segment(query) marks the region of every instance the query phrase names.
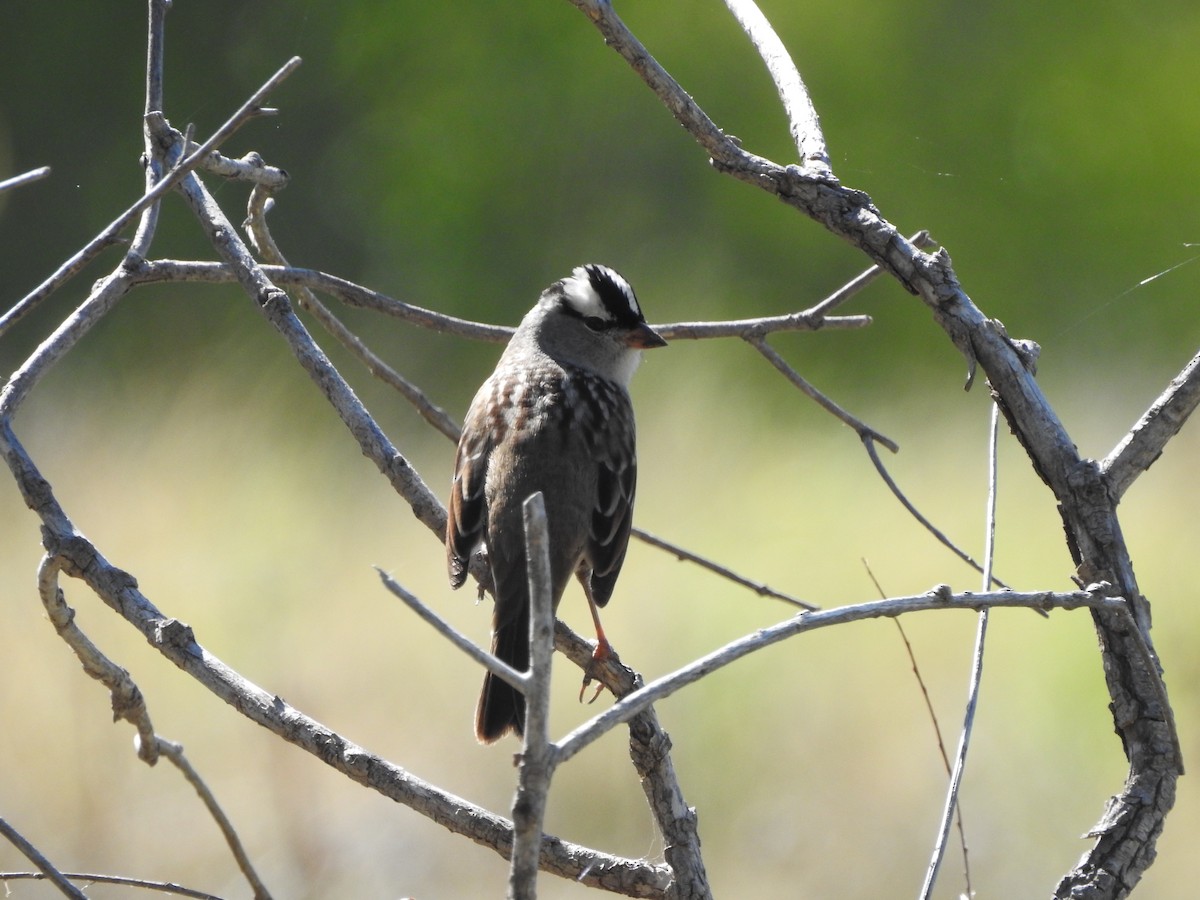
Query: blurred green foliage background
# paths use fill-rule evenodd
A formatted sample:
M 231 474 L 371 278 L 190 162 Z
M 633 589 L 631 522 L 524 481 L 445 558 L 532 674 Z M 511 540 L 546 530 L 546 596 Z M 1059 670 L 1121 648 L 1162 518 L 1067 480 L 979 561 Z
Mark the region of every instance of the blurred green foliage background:
M 514 324 L 543 286 L 585 260 L 609 262 L 630 277 L 652 322 L 766 315 L 808 307 L 864 268 L 862 256 L 766 195 L 714 173 L 697 147 L 571 4 L 177 0 L 168 18 L 166 116 L 204 137 L 292 54 L 306 62 L 272 99 L 281 114 L 249 124 L 224 150 L 256 150 L 294 176 L 271 219 L 288 258 L 432 308 Z M 513 745 L 479 749 L 469 730 L 479 672 L 382 592 L 370 565 L 383 566 L 482 643 L 490 611 L 446 587 L 441 551 L 369 464 L 248 300 L 235 287 L 161 286 L 134 292 L 36 389 L 16 427 L 77 525 L 166 612 L 191 624 L 203 646 L 261 685 L 416 775 L 503 813 L 511 800 Z M 1103 456 L 1197 348 L 1199 8 L 1192 3 L 761 2 L 794 55 L 821 114 L 836 173 L 906 232 L 928 227 L 951 253 L 964 286 L 986 313 L 1043 347 L 1039 380 L 1086 455 Z M 893 623 L 875 622 L 807 636 L 738 664 L 661 705 L 687 799 L 698 808 L 709 873 L 718 897 L 910 897 L 922 879 L 945 785 L 927 714 Z M 634 386 L 641 440 L 640 526 L 822 606 L 873 599 L 864 557 L 889 594 L 978 586 L 976 577 L 917 528 L 879 482 L 853 434 L 790 389 L 745 345 L 681 343 L 648 358 Z M 137 762 L 126 725 L 111 726 L 106 698 L 52 633 L 35 595 L 38 527 L 8 478 L 0 482 L 0 812 L 64 869 L 134 874 L 245 896 L 215 828 L 176 773 Z M 501 896 L 505 867 L 499 858 L 354 785 L 242 719 L 189 681 L 76 584 L 64 585 L 83 629 L 139 681 L 161 734 L 184 743 L 237 826 L 280 897 Z M 50 164 L 51 179 L 0 196 L 0 303 L 9 307 L 139 195 L 145 3 L 71 1 L 0 5 L 0 177 Z M 964 802 L 974 884 L 981 896 L 1043 896 L 1073 863 L 1125 771 L 1086 614 L 996 613 Z M 808 378 L 903 446 L 889 463 L 914 502 L 972 553 L 980 554 L 986 493 L 987 390 L 961 391 L 965 365 L 916 300 L 881 280 L 851 306 L 876 318 L 869 330 L 779 337 L 773 342 Z M 1189 575 L 1198 537 L 1194 426 L 1126 496 L 1123 524 L 1154 619 L 1187 761 L 1199 750 L 1197 619 Z M 790 162 L 787 128 L 763 66 L 720 2 L 619 3 L 641 40 L 723 128 L 761 155 Z M 605 622 L 624 659 L 651 678 L 790 612 L 638 544 Z M 549 830 L 627 856 L 662 854 L 618 734 L 558 773 Z M 1071 568 L 1051 499 L 1008 436 L 1001 442 L 997 572 L 1015 587 L 1069 589 Z M 348 309 L 343 318 L 389 360 L 458 417 L 498 353 Z M 948 612 L 904 621 L 951 748 L 961 716 L 975 616 Z M 448 480 L 452 448 L 327 341 L 328 350 L 401 450 L 440 493 Z M 1140 897 L 1191 898 L 1200 802 L 1186 777 Z M 9 375 L 119 258 L 113 250 L 0 341 L 0 374 Z M 213 258 L 180 202 L 165 204 L 156 256 Z M 589 713 L 573 702 L 578 675 L 559 662 L 554 728 L 562 733 Z M 240 219 L 246 189 L 208 179 L 231 218 Z M 952 851 L 937 896 L 964 889 Z M 569 594 L 561 614 L 586 630 L 582 599 Z M 584 897 L 584 889 L 546 879 L 545 897 Z M 29 868 L 13 849 L 0 845 L 0 871 Z M 51 897 L 50 889 L 12 881 L 13 897 Z

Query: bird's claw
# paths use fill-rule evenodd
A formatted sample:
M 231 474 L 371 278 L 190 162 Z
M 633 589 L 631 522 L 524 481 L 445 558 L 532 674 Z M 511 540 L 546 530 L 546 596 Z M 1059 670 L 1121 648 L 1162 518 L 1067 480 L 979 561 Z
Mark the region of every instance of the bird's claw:
M 579 697 L 579 702 L 583 704 L 585 692 L 594 679 L 590 674 L 585 674 L 581 686 Z M 595 702 L 604 688 L 603 683 L 597 682 L 595 690 L 590 700 L 586 701 L 589 705 Z

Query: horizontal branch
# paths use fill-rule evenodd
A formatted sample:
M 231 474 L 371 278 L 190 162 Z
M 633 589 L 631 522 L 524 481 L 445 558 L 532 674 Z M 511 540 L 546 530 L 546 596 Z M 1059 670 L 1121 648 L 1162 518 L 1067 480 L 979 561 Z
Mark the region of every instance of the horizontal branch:
M 803 633 L 818 629 L 872 618 L 893 617 L 914 612 L 942 609 L 981 610 L 987 608 L 1075 609 L 1080 608 L 1100 609 L 1127 614 L 1128 606 L 1123 598 L 1108 596 L 1099 591 L 1053 592 L 1025 592 L 953 593 L 943 584 L 926 594 L 894 598 L 799 614 L 774 626 L 762 629 L 728 644 L 667 675 L 658 678 L 624 697 L 607 710 L 580 726 L 557 743 L 560 762 L 571 757 L 614 727 L 630 719 L 649 706 L 711 673 L 763 648 Z
M 474 322 L 408 303 L 322 271 L 303 267 L 264 265 L 261 270 L 281 286 L 301 285 L 336 298 L 350 306 L 377 311 L 427 329 L 454 336 L 497 343 L 506 342 L 515 330 L 511 327 Z M 725 338 L 777 332 L 814 331 L 826 329 L 853 329 L 870 326 L 871 316 L 861 315 L 828 317 L 808 310 L 784 315 L 709 322 L 684 322 L 655 325 L 655 329 L 668 340 Z M 171 260 L 146 261 L 136 272 L 134 279 L 137 284 L 168 282 L 230 283 L 237 279 L 226 264 L 215 262 Z
M 870 315 L 857 315 L 830 317 L 815 315 L 805 311 L 777 316 L 708 322 L 681 322 L 652 326 L 667 340 L 693 340 L 736 337 L 740 338 L 776 332 L 816 331 L 826 329 L 855 329 L 869 327 L 873 321 Z
M 126 876 L 121 876 L 98 873 L 86 873 L 64 872 L 62 878 L 87 883 L 114 885 L 189 898 L 193 900 L 224 900 L 219 896 L 173 883 Z M 23 872 L 0 872 L 0 882 L 23 880 L 43 880 L 47 877 L 41 873 Z M 87 900 L 87 895 L 80 891 L 78 895 L 68 894 Z

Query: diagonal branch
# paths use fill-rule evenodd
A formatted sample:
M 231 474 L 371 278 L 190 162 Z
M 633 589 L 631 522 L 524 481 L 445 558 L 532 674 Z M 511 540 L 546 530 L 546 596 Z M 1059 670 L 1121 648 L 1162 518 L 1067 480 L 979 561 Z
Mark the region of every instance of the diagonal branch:
M 527 675 L 516 670 L 492 654 L 485 651 L 439 616 L 436 612 L 396 581 L 389 575 L 377 567 L 376 569 L 386 589 L 398 598 L 441 635 L 497 677 L 521 691 L 525 691 L 529 680 Z
M 62 894 L 75 900 L 88 900 L 85 893 L 70 883 L 68 876 L 58 870 L 34 845 L 7 822 L 4 818 L 0 817 L 0 835 L 5 838 L 35 865 L 45 878 L 49 880 Z
M 903 492 L 883 463 L 875 446 L 875 441 L 869 437 L 863 436 L 863 444 L 878 473 L 893 494 L 918 523 L 928 531 L 941 543 L 980 574 L 985 570 L 975 559 L 952 542 L 949 538 L 918 510 Z M 997 587 L 1008 588 L 1009 586 L 993 575 L 990 581 Z
M 753 591 L 760 596 L 777 599 L 801 609 L 814 610 L 820 608 L 812 604 L 776 590 L 763 583 L 753 581 L 731 570 L 708 559 L 662 539 L 641 529 L 634 528 L 631 533 L 641 541 L 675 556 L 678 560 L 691 562 L 732 582 Z
M 1158 459 L 1168 441 L 1176 435 L 1200 402 L 1200 354 L 1197 354 L 1174 379 L 1121 441 L 1099 465 L 1115 498 L 1119 499 L 1134 481 Z
M 802 166 L 826 177 L 831 175 L 828 153 L 819 123 L 819 118 L 799 73 L 784 45 L 767 19 L 753 0 L 725 0 L 727 6 L 760 54 L 777 88 L 799 156 Z
M 745 338 L 759 353 L 800 390 L 837 418 L 850 427 L 863 439 L 879 442 L 894 453 L 899 451 L 899 446 L 889 438 L 874 430 L 845 410 L 807 381 L 770 346 L 763 337 L 755 335 Z
M 148 208 L 180 183 L 218 147 L 248 121 L 260 113 L 262 101 L 298 67 L 301 61 L 299 57 L 293 57 L 270 78 L 206 141 L 194 151 L 186 156 L 136 202 L 123 212 L 80 250 L 63 263 L 54 273 L 0 318 L 0 336 L 43 301 L 81 271 L 104 250 L 118 242 L 120 233 Z M 147 127 L 153 130 L 162 114 L 151 110 L 147 115 Z
M 451 439 L 456 441 L 460 427 L 418 387 L 403 377 L 377 355 L 321 303 L 307 286 L 297 285 L 297 297 L 300 305 L 314 316 L 331 335 L 360 360 L 368 371 L 400 393 L 430 425 Z M 256 249 L 268 262 L 287 267 L 287 261 L 278 247 L 265 219 L 271 205 L 270 189 L 259 183 L 251 192 L 245 226 Z

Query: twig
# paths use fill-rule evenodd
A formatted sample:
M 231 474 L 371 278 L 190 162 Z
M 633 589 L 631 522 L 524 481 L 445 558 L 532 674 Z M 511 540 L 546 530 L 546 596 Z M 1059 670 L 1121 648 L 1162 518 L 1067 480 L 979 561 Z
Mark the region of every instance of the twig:
M 537 877 L 546 805 L 556 761 L 549 734 L 550 681 L 554 635 L 554 616 L 549 551 L 549 537 L 543 495 L 538 491 L 523 503 L 527 570 L 530 593 L 530 667 L 523 746 L 518 773 L 518 781 L 512 807 L 513 844 L 508 891 L 508 900 L 535 900 L 537 893 Z
M 941 543 L 949 549 L 957 556 L 978 572 L 983 573 L 983 567 L 955 544 L 911 503 L 887 470 L 874 446 L 874 441 L 867 437 L 863 437 L 863 444 L 878 473 L 893 494 L 912 516 Z M 991 584 L 1001 588 L 1010 587 L 994 575 Z
M 1160 395 L 1127 434 L 1099 465 L 1115 498 L 1119 499 L 1134 481 L 1158 459 L 1168 441 L 1176 435 L 1200 402 L 1200 354 L 1197 354 L 1171 382 L 1167 389 Z
M 769 345 L 763 337 L 756 335 L 748 335 L 744 339 L 800 390 L 837 418 L 852 428 L 863 439 L 877 441 L 893 452 L 898 452 L 899 447 L 895 442 L 871 428 L 838 405 L 808 382 L 794 369 Z
M 266 165 L 261 155 L 253 151 L 238 159 L 226 157 L 216 151 L 212 151 L 202 164 L 205 171 L 223 178 L 260 185 L 275 191 L 283 189 L 289 183 L 290 177 L 286 171 L 280 168 Z
M 640 529 L 634 527 L 632 534 L 645 543 L 669 553 L 681 561 L 691 562 L 703 568 L 752 591 L 761 596 L 777 599 L 796 607 L 807 610 L 816 610 L 820 607 L 776 590 L 765 584 L 746 578 L 719 564 Z
M 580 726 L 558 742 L 560 762 L 565 761 L 621 722 L 627 721 L 640 711 L 714 671 L 772 644 L 812 630 L 872 618 L 886 617 L 937 609 L 1032 608 L 1069 610 L 1083 607 L 1111 612 L 1127 607 L 1125 598 L 1113 598 L 1097 591 L 1057 592 L 1019 592 L 1008 591 L 954 594 L 944 585 L 926 594 L 887 599 L 798 614 L 776 625 L 758 630 L 647 684 L 617 701 L 612 707 Z
M 683 322 L 654 325 L 654 329 L 669 341 L 710 339 L 737 337 L 741 338 L 769 333 L 815 331 L 825 329 L 855 329 L 871 326 L 873 319 L 868 315 L 858 315 L 831 317 L 814 315 L 808 310 L 784 315 L 744 319 L 704 322 Z
M 239 868 L 249 883 L 254 893 L 255 900 L 271 900 L 271 895 L 256 871 L 235 829 L 209 788 L 187 758 L 181 745 L 158 737 L 156 741 L 158 753 L 176 766 L 196 792 L 215 821 L 232 853 Z
M 59 871 L 37 848 L 4 819 L 0 816 L 0 834 L 6 838 L 39 869 L 42 876 L 50 881 L 66 896 L 80 900 L 87 900 L 86 894 L 68 881 L 68 877 Z
M 26 185 L 48 177 L 51 173 L 51 168 L 48 166 L 43 166 L 1 181 L 0 182 L 0 193 Z
M 990 611 L 986 608 L 979 611 L 976 639 L 965 716 L 935 846 L 926 874 L 920 895 L 921 900 L 930 900 L 944 854 L 956 808 L 974 723 L 981 684 L 986 638 Z M 998 473 L 998 439 L 999 407 L 992 403 L 989 443 L 989 486 L 985 517 L 985 550 L 982 577 L 983 589 L 987 590 L 991 583 L 994 555 Z M 968 877 L 966 896 L 972 896 Z M 964 839 L 964 856 L 966 852 L 966 844 Z
M 292 309 L 286 294 L 271 281 L 254 258 L 227 217 L 200 180 L 193 175 L 181 181 L 180 190 L 216 251 L 233 270 L 238 282 L 289 346 L 293 354 L 358 442 L 363 453 L 374 462 L 408 504 L 419 520 L 439 536 L 444 532 L 446 517 L 445 509 L 408 462 L 378 426 L 355 393 L 314 340 Z
M 108 884 L 186 897 L 192 900 L 224 900 L 216 895 L 168 882 L 162 882 L 130 877 L 109 875 L 96 873 L 62 873 L 63 878 L 90 883 Z M 0 882 L 19 880 L 41 880 L 47 877 L 41 873 L 23 872 L 0 872 Z M 77 895 L 86 899 L 86 895 L 81 893 Z
M 884 269 L 875 263 L 854 279 L 806 312 L 811 315 L 824 317 L 833 309 L 843 304 L 884 273 Z M 935 242 L 927 230 L 922 229 L 913 235 L 909 240 L 917 247 L 924 249 L 935 246 Z
M 948 778 L 952 776 L 952 768 L 937 714 L 918 664 L 915 652 L 899 618 L 891 619 L 898 631 L 932 725 L 939 755 Z M 962 849 L 966 892 L 965 897 L 969 898 L 974 896 L 971 889 L 969 856 L 962 810 L 962 803 L 957 803 L 955 819 Z M 886 594 L 874 574 L 865 557 L 862 561 L 869 577 L 881 598 L 886 598 Z
M 788 52 L 771 25 L 753 0 L 726 0 L 726 4 L 760 54 L 776 86 L 789 123 L 789 128 L 803 166 L 824 177 L 832 177 L 829 159 L 818 117 L 801 77 Z
M 149 7 L 149 16 L 147 42 L 147 52 L 144 113 L 148 114 L 153 111 L 160 111 L 164 108 L 165 52 L 165 20 L 170 7 L 171 0 L 151 0 Z
M 63 592 L 56 581 L 65 563 L 64 558 L 47 554 L 43 558 L 38 570 L 38 589 L 47 615 L 55 629 L 79 659 L 86 673 L 109 688 L 114 721 L 124 719 L 134 726 L 138 734 L 137 749 L 139 758 L 153 766 L 158 760 L 158 742 L 141 692 L 126 670 L 107 658 L 75 624 L 75 612 L 65 601 Z
M 354 355 L 370 373 L 398 391 L 430 425 L 453 440 L 457 439 L 460 427 L 417 386 L 403 377 L 376 354 L 320 302 L 307 286 L 297 286 L 297 299 L 301 306 L 315 317 L 327 331 Z M 270 263 L 287 267 L 287 261 L 275 242 L 266 221 L 266 214 L 270 207 L 270 189 L 259 183 L 251 192 L 245 226 L 256 249 Z
M 510 685 L 524 692 L 528 686 L 528 677 L 481 648 L 454 628 L 417 597 L 406 589 L 380 568 L 376 568 L 384 586 L 444 637 L 489 671 Z
M 125 719 L 137 729 L 136 746 L 139 758 L 151 765 L 155 765 L 161 755 L 166 755 L 195 789 L 224 836 L 238 865 L 253 889 L 256 900 L 269 900 L 270 895 L 254 869 L 231 823 L 206 785 L 184 755 L 182 746 L 159 737 L 153 729 L 143 695 L 126 670 L 113 662 L 99 650 L 75 624 L 75 613 L 66 603 L 56 579 L 67 563 L 66 557 L 46 555 L 38 571 L 38 586 L 47 615 L 56 630 L 80 660 L 86 673 L 104 684 L 110 692 L 115 720 Z
M 0 336 L 39 304 L 89 264 L 100 252 L 117 242 L 119 234 L 139 215 L 177 185 L 216 148 L 231 136 L 247 121 L 258 113 L 262 100 L 278 87 L 301 63 L 300 57 L 293 57 L 269 79 L 206 141 L 192 153 L 186 156 L 136 202 L 115 219 L 81 249 L 67 260 L 48 278 L 0 318 Z M 160 114 L 153 111 L 147 114 L 147 127 L 152 129 L 165 123 Z

